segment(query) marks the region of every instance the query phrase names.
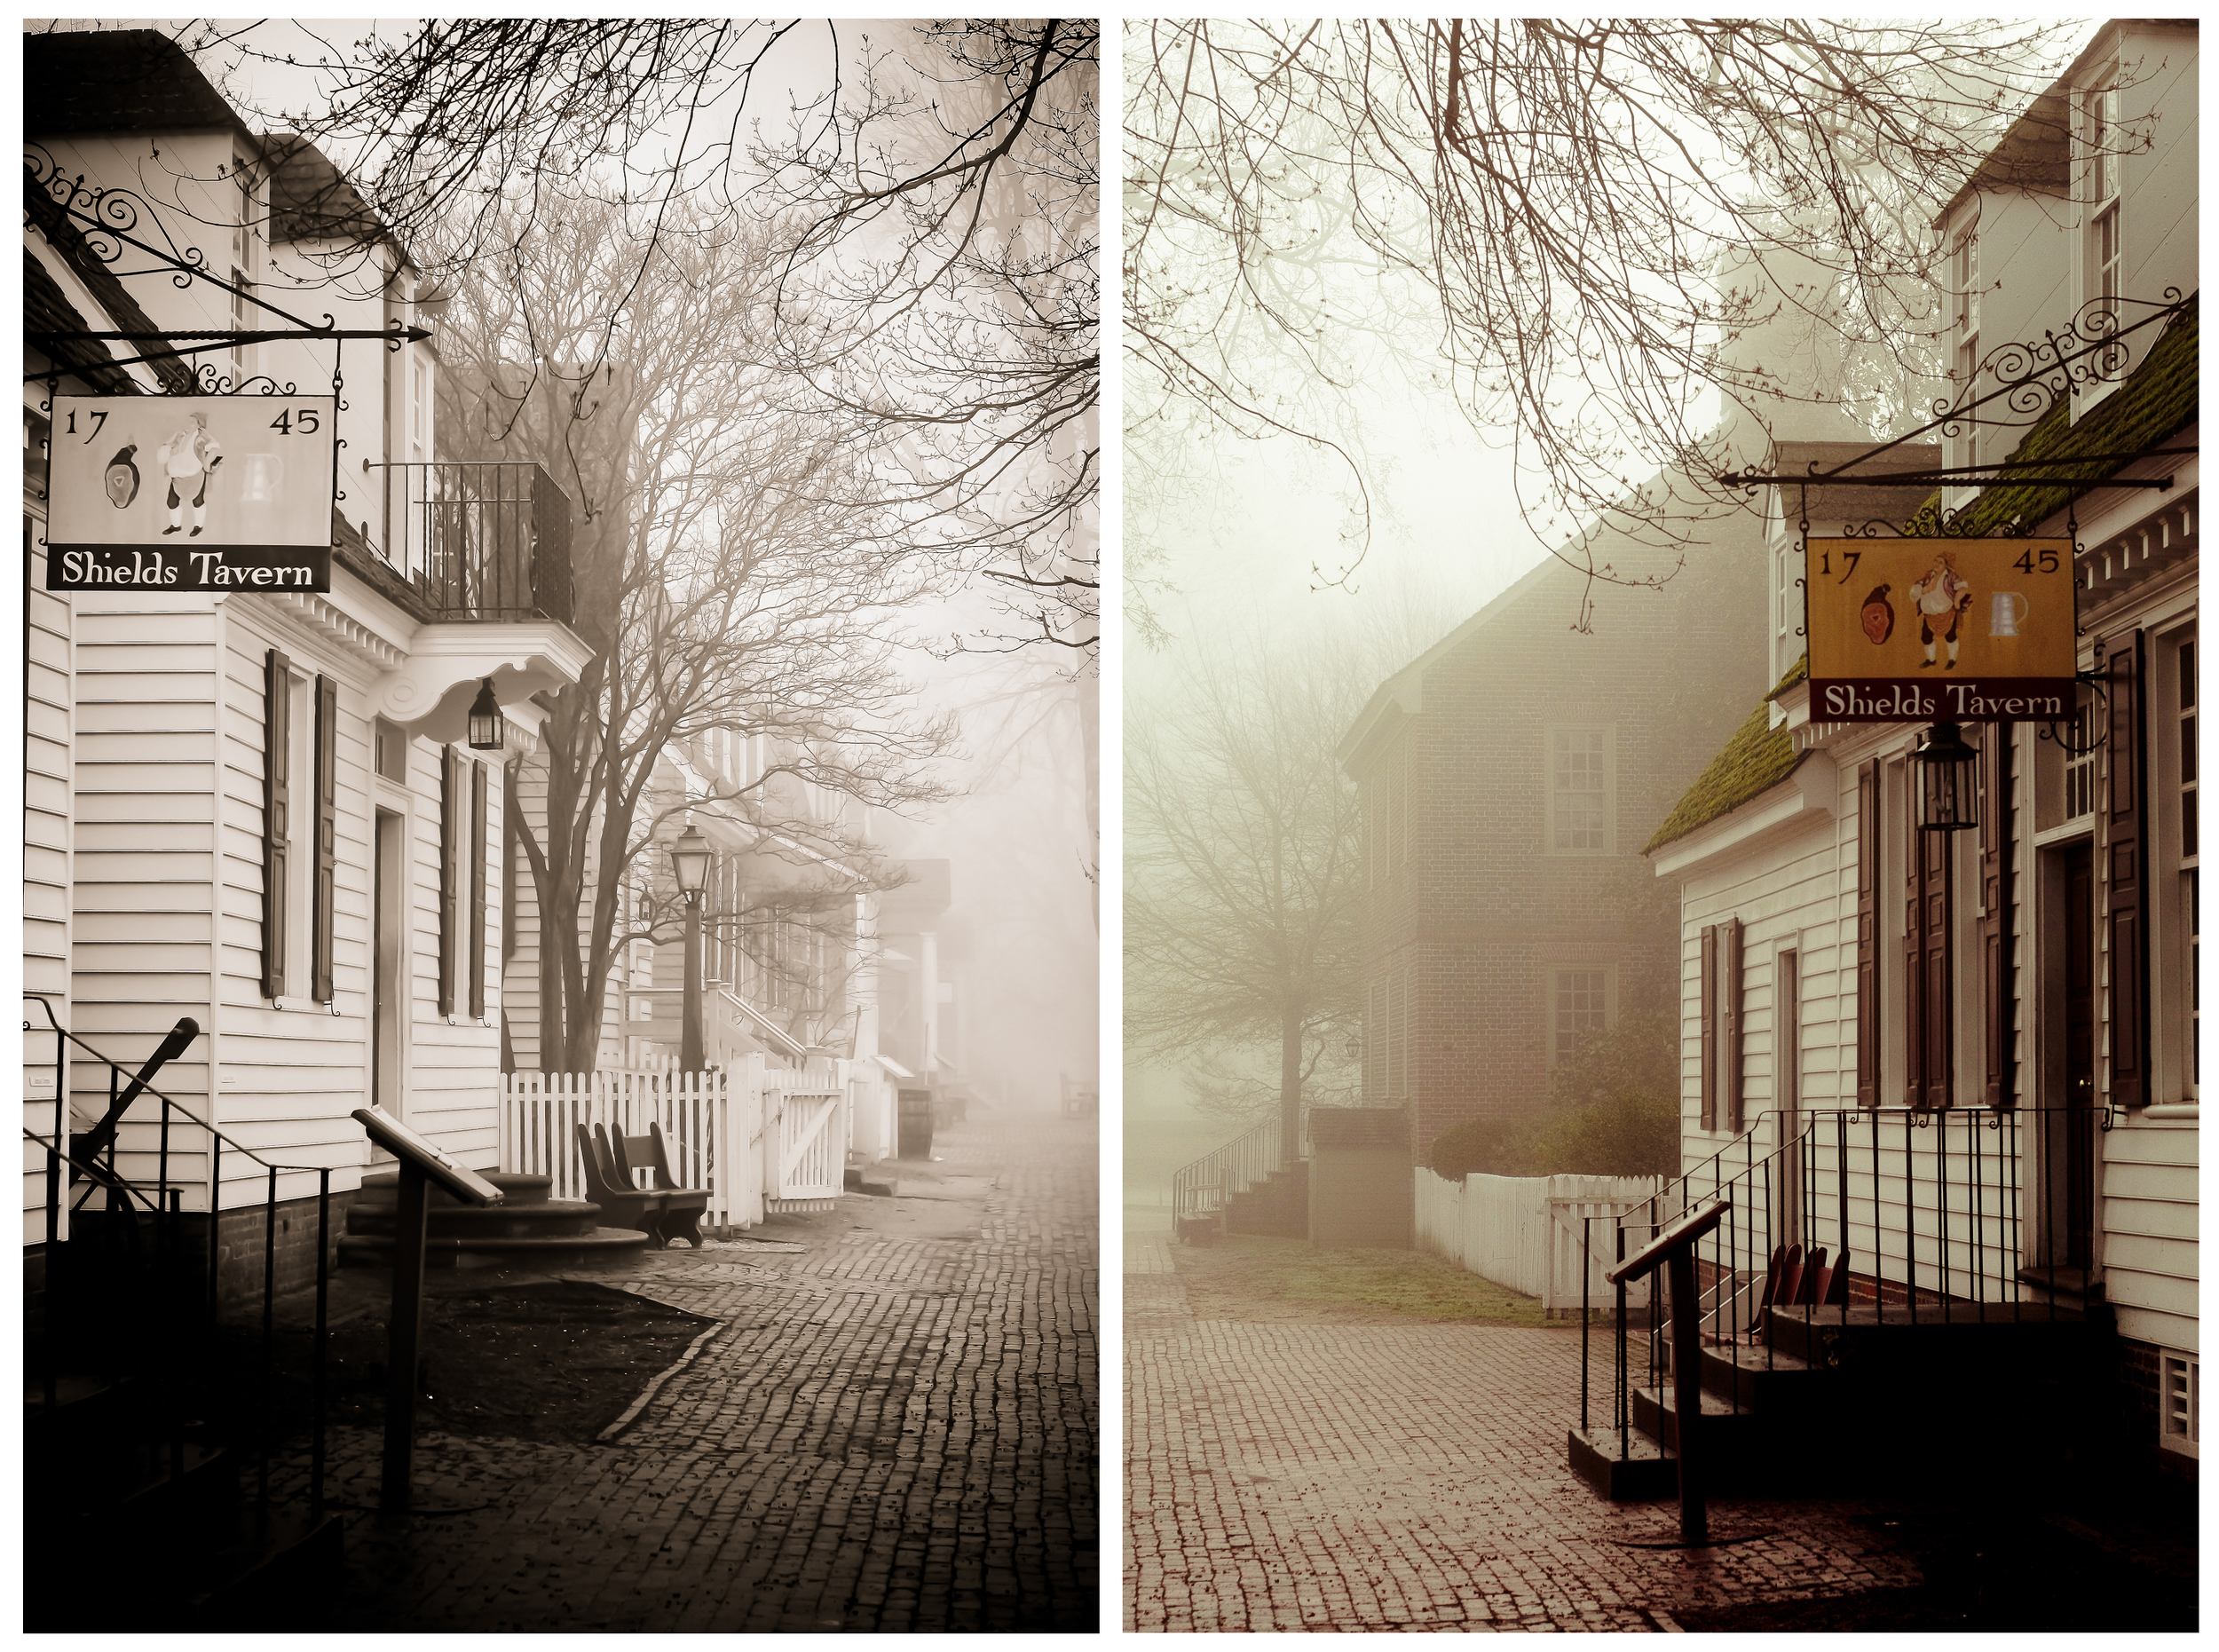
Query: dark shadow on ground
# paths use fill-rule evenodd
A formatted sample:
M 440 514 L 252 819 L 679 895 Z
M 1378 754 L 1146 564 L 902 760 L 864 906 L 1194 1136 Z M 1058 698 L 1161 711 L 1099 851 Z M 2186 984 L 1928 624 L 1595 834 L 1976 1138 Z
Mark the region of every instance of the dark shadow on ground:
M 1745 1604 L 1707 1611 L 1678 1610 L 1675 1619 L 1685 1631 L 1733 1632 L 2192 1632 L 2198 1626 L 2195 1498 L 2187 1488 L 2124 1476 L 2050 1488 L 2053 1496 L 2000 1495 L 1982 1503 L 1877 1502 L 1855 1521 L 1871 1530 L 1874 1544 L 1914 1554 L 1926 1580 L 1920 1585 L 1824 1599 Z
M 420 1431 L 558 1443 L 589 1443 L 713 1322 L 603 1284 L 544 1278 L 520 1284 L 478 1283 L 450 1275 L 431 1284 L 424 1300 L 416 1423 Z M 388 1332 L 387 1288 L 330 1330 L 328 1416 L 333 1424 L 383 1426 Z M 312 1332 L 289 1324 L 277 1333 L 274 1406 L 280 1436 L 310 1424 Z M 235 1395 L 261 1407 L 258 1343 L 244 1330 L 226 1333 Z

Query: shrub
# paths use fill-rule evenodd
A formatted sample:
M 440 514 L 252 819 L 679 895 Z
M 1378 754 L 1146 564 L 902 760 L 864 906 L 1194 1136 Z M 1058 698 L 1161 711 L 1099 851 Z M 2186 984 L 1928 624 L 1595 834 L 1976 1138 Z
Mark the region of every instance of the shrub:
M 1437 1174 L 1453 1180 L 1474 1173 L 1522 1177 L 1565 1174 L 1630 1176 L 1675 1173 L 1679 1166 L 1680 1140 L 1678 1024 L 1670 1011 L 1627 1014 L 1610 1031 L 1584 1039 L 1551 1074 L 1546 1106 L 1533 1115 L 1468 1118 L 1442 1132 L 1428 1150 L 1426 1162 Z
M 1544 1120 L 1529 1117 L 1484 1117 L 1465 1119 L 1448 1128 L 1433 1141 L 1425 1160 L 1437 1174 L 1458 1181 L 1470 1173 L 1519 1176 L 1540 1174 L 1530 1168 L 1534 1140 Z

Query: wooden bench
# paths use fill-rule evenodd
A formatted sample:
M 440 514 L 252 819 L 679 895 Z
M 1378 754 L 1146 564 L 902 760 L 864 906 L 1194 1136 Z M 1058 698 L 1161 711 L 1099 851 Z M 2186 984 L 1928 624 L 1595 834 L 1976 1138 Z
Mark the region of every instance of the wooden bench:
M 588 1198 L 603 1211 L 610 1226 L 645 1232 L 658 1249 L 664 1244 L 660 1227 L 667 1196 L 659 1191 L 632 1188 L 629 1176 L 620 1172 L 604 1126 L 596 1125 L 590 1128 L 582 1123 L 574 1126 Z
M 710 1201 L 710 1190 L 679 1186 L 672 1170 L 667 1144 L 659 1122 L 651 1122 L 649 1134 L 643 1136 L 612 1135 L 612 1143 L 616 1166 L 625 1188 L 636 1187 L 639 1173 L 651 1174 L 651 1189 L 664 1198 L 657 1236 L 659 1245 L 683 1238 L 696 1249 L 704 1242 L 698 1225 Z

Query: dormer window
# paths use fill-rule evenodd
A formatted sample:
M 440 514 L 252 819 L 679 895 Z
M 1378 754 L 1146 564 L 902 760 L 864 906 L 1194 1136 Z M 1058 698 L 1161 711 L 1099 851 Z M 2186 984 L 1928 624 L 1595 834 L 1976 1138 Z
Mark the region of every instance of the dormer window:
M 1955 328 L 1957 338 L 1953 375 L 1959 406 L 1978 399 L 1975 381 L 1980 360 L 1980 307 L 1978 242 L 1977 230 L 1969 228 L 1957 238 L 1953 255 L 1954 284 L 1957 297 Z M 1957 463 L 1962 466 L 1976 466 L 1981 462 L 1979 426 L 1977 414 L 1963 423 L 1958 439 Z
M 230 178 L 235 211 L 229 282 L 233 289 L 230 298 L 231 327 L 235 333 L 246 330 L 252 325 L 250 294 L 257 265 L 256 228 L 258 219 L 253 169 L 244 157 L 234 156 Z M 234 344 L 230 352 L 234 386 L 243 383 L 250 372 L 255 352 L 250 345 Z
M 2086 92 L 2085 126 L 2088 144 L 2087 257 L 2086 298 L 2116 299 L 2120 292 L 2120 177 L 2119 94 L 2114 76 L 2107 76 L 2104 83 Z

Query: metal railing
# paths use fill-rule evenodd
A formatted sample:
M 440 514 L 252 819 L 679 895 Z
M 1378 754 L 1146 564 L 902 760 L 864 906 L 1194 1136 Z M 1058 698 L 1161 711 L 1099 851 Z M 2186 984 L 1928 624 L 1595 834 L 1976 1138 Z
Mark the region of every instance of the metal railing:
M 320 1522 L 326 1513 L 329 1268 L 331 1263 L 330 1167 L 272 1164 L 200 1117 L 150 1081 L 161 1064 L 184 1048 L 199 1029 L 186 1018 L 153 1060 L 133 1075 L 61 1026 L 43 996 L 23 994 L 40 1006 L 55 1039 L 55 1121 L 51 1137 L 24 1126 L 23 1136 L 44 1151 L 44 1268 L 37 1403 L 50 1419 L 59 1412 L 63 1348 L 76 1313 L 107 1328 L 91 1359 L 110 1378 L 141 1376 L 154 1387 L 156 1440 L 143 1443 L 161 1451 L 173 1476 L 183 1476 L 187 1445 L 222 1443 L 200 1438 L 209 1418 L 225 1412 L 253 1436 L 259 1511 L 265 1521 L 271 1509 L 270 1467 L 283 1409 L 275 1396 L 278 1180 L 281 1172 L 317 1176 L 314 1327 L 310 1366 L 312 1515 Z M 260 1308 L 252 1419 L 238 1419 L 241 1395 L 231 1387 L 224 1348 L 222 1166 L 226 1147 L 264 1169 Z M 72 1050 L 108 1070 L 110 1106 L 99 1126 L 79 1141 L 68 1133 Z M 160 1103 L 154 1151 L 134 1149 L 128 1158 L 153 1160 L 154 1178 L 128 1175 L 117 1164 L 123 1115 L 143 1096 Z M 173 1174 L 173 1159 L 205 1153 L 209 1205 L 204 1256 L 187 1232 L 184 1181 Z M 69 1254 L 78 1245 L 99 1248 L 99 1259 Z M 104 1211 L 84 1208 L 95 1192 L 106 1194 Z M 173 1132 L 200 1135 L 195 1142 L 173 1142 Z
M 1236 1196 L 1261 1182 L 1284 1166 L 1282 1121 L 1276 1117 L 1173 1173 L 1173 1231 L 1186 1219 L 1220 1214 Z M 1309 1149 L 1307 1109 L 1302 1114 L 1301 1156 L 1307 1158 Z
M 1881 1109 L 1803 1111 L 1783 1132 L 1781 1114 L 1761 1114 L 1747 1132 L 1615 1221 L 1592 1217 L 1583 1224 L 1583 1248 L 1621 1261 L 1690 1212 L 1723 1197 L 1733 1205 L 1724 1222 L 1698 1246 L 1702 1346 L 1755 1370 L 1777 1368 L 1776 1324 L 1789 1318 L 1818 1325 L 1920 1326 L 2078 1316 L 2089 1275 L 2091 1213 L 2083 1191 L 2092 1185 L 2096 1134 L 2106 1123 L 2097 1109 L 2055 1107 L 2006 1111 Z M 1664 1382 L 1669 1323 L 1662 1293 L 1652 1292 L 1646 1316 L 1631 1314 L 1621 1285 L 1614 1321 L 1608 1423 L 1621 1461 L 1628 1459 L 1632 1390 Z M 1595 1399 L 1588 1331 L 1583 1330 L 1580 1429 L 1591 1430 Z M 1733 1408 L 1745 1410 L 1740 1382 L 1733 1383 Z
M 403 487 L 407 564 L 416 589 L 440 620 L 517 620 L 548 619 L 567 623 L 573 618 L 571 558 L 572 517 L 570 499 L 535 462 L 395 463 Z

